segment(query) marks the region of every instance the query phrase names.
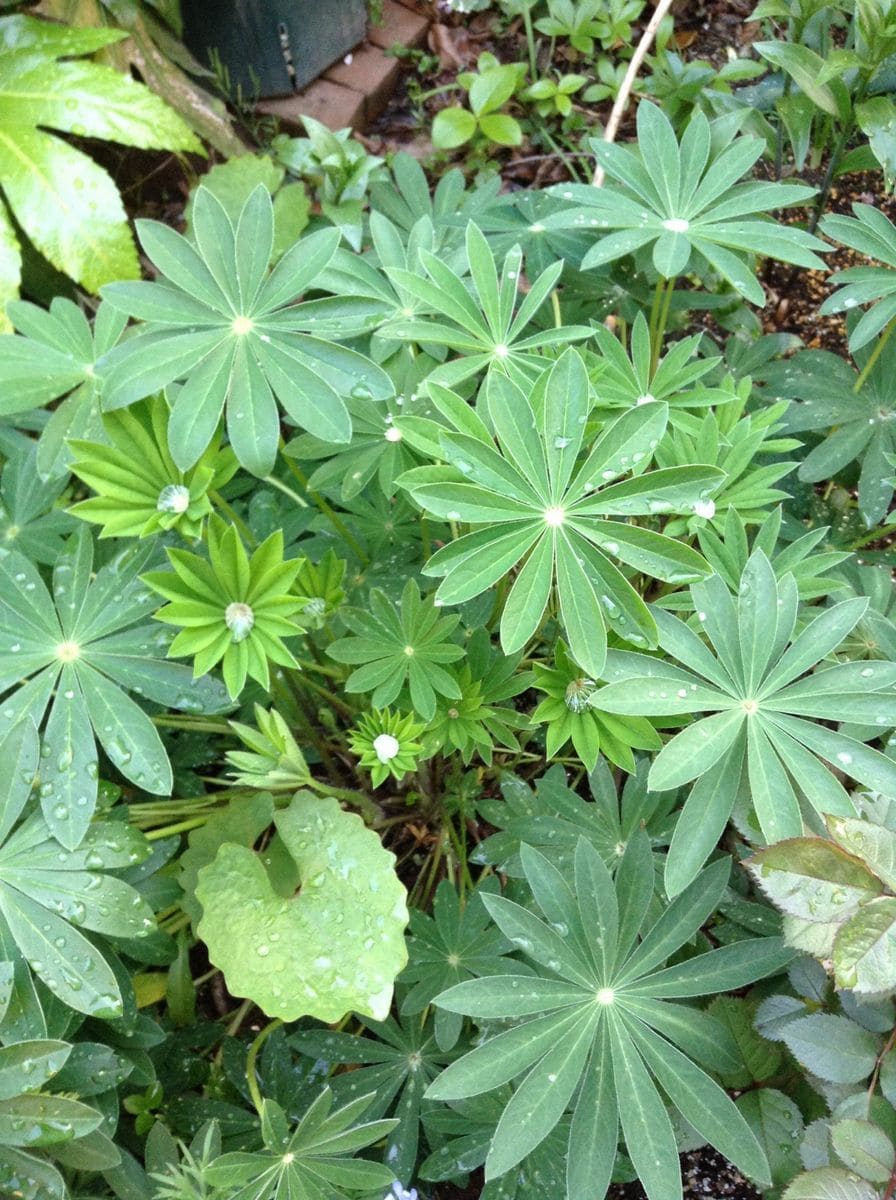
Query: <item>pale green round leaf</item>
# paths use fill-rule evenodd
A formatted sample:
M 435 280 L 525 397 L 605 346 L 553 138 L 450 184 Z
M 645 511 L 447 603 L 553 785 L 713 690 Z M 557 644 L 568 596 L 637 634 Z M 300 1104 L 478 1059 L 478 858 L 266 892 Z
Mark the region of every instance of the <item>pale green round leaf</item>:
M 302 885 L 297 895 L 286 899 L 276 893 L 261 858 L 244 846 L 222 844 L 214 861 L 200 871 L 195 893 L 204 911 L 197 931 L 208 947 L 211 961 L 222 969 L 230 992 L 253 999 L 269 1016 L 291 1021 L 308 1014 L 331 1024 L 352 1010 L 382 1021 L 389 1013 L 394 978 L 408 961 L 403 932 L 408 919 L 405 891 L 394 871 L 394 858 L 356 815 L 343 812 L 336 800 L 299 791 L 288 809 L 274 817 L 280 836 L 297 864 Z

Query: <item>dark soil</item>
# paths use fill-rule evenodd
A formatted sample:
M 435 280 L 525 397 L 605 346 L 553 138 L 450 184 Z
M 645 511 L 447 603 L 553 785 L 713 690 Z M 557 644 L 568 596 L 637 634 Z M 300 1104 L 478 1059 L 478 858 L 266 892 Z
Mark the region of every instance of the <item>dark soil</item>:
M 867 264 L 868 259 L 846 247 L 838 247 L 826 256 L 827 272 L 809 271 L 773 261 L 768 262 L 763 281 L 770 300 L 765 314 L 767 332 L 797 333 L 808 347 L 829 350 L 848 358 L 844 314 L 821 316 L 817 310 L 833 290 L 827 273 Z M 879 174 L 866 173 L 844 176 L 833 186 L 825 212 L 852 215 L 852 205 L 856 202 L 873 205 L 892 221 L 896 220 L 896 196 L 881 193 Z M 800 179 L 820 187 L 823 173 L 819 172 L 802 172 Z M 787 220 L 804 223 L 808 211 L 795 209 Z
M 746 1180 L 740 1172 L 711 1147 L 706 1146 L 682 1155 L 681 1162 L 684 1197 L 727 1197 L 731 1200 L 760 1200 L 762 1193 Z M 612 1186 L 608 1193 L 608 1200 L 646 1200 L 646 1194 L 639 1183 Z

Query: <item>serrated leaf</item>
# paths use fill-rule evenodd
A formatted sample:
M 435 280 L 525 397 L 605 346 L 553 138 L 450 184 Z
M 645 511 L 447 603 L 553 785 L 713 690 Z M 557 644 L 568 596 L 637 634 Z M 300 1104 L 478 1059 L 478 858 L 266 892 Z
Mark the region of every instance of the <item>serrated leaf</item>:
M 879 881 L 857 858 L 824 839 L 816 838 L 797 838 L 781 842 L 756 852 L 745 865 L 766 895 L 787 914 L 807 921 L 823 923 L 845 920 L 863 903 L 879 895 L 883 889 Z
M 781 1037 L 801 1065 L 820 1078 L 833 1083 L 858 1083 L 867 1078 L 875 1066 L 878 1052 L 878 1039 L 845 1016 L 815 1013 L 788 1023 L 781 1031 Z
M 888 1135 L 870 1120 L 845 1119 L 833 1122 L 830 1129 L 831 1144 L 835 1152 L 848 1169 L 871 1183 L 880 1184 L 887 1183 L 896 1164 L 896 1151 Z
M 880 897 L 864 905 L 839 928 L 834 939 L 833 950 L 834 974 L 839 987 L 852 989 L 858 993 L 890 993 L 896 986 L 896 897 Z
M 801 1174 L 788 1186 L 784 1193 L 784 1200 L 878 1200 L 879 1196 L 878 1190 L 865 1181 L 842 1168 L 821 1168 Z
M 736 1106 L 765 1151 L 770 1168 L 773 1182 L 779 1184 L 791 1178 L 801 1166 L 798 1151 L 799 1139 L 803 1129 L 803 1121 L 799 1110 L 792 1100 L 776 1089 L 760 1088 L 745 1093 L 737 1099 Z

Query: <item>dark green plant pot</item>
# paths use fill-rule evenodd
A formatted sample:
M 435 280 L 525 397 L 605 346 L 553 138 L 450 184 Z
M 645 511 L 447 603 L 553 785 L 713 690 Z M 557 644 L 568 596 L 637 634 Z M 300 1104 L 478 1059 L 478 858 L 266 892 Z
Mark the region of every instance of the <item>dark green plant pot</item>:
M 284 95 L 301 88 L 359 43 L 365 35 L 367 14 L 365 0 L 182 0 L 186 44 L 202 65 L 209 65 L 211 53 L 216 51 L 229 76 L 231 94 L 235 96 L 238 88 L 246 99 Z

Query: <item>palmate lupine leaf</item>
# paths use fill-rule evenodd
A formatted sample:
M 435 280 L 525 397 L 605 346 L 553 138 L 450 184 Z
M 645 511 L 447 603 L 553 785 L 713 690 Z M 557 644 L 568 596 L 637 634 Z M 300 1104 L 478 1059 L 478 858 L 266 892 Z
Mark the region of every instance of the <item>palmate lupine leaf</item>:
M 597 325 L 593 332 L 603 367 L 596 383 L 599 407 L 630 407 L 656 400 L 668 403 L 670 408 L 670 423 L 675 427 L 680 410 L 699 409 L 733 400 L 732 388 L 714 387 L 698 382 L 719 364 L 721 357 L 698 357 L 697 353 L 702 337 L 697 335 L 676 341 L 653 367 L 647 321 L 640 312 L 633 323 L 628 349 L 606 326 Z
M 825 215 L 821 223 L 821 230 L 827 236 L 872 260 L 882 264 L 852 267 L 834 273 L 827 281 L 838 290 L 825 300 L 819 311 L 823 315 L 853 310 L 862 305 L 872 304 L 849 330 L 849 349 L 854 353 L 874 338 L 896 315 L 896 226 L 881 212 L 869 204 L 853 203 L 854 217 L 838 214 Z
M 434 1038 L 431 1014 L 423 1017 L 417 1014 L 398 1021 L 390 1017 L 383 1022 L 365 1021 L 370 1037 L 319 1029 L 300 1031 L 289 1039 L 292 1046 L 318 1063 L 323 1062 L 333 1067 L 343 1064 L 354 1067 L 331 1077 L 329 1085 L 337 1102 L 350 1100 L 358 1095 L 376 1094 L 368 1113 L 369 1117 L 396 1116 L 397 1123 L 387 1138 L 382 1157 L 394 1179 L 410 1180 L 417 1162 L 422 1100 L 426 1087 L 454 1055 L 439 1049 Z
M 0 545 L 4 551 L 15 549 L 36 563 L 51 565 L 63 551 L 63 537 L 73 531 L 76 524 L 73 518 L 57 503 L 67 483 L 65 476 L 43 481 L 37 469 L 37 446 L 32 440 L 13 430 L 3 430 L 3 449 L 7 457 L 0 476 Z
M 154 221 L 137 222 L 143 249 L 160 273 L 157 282 L 114 283 L 104 290 L 110 304 L 143 323 L 141 329 L 104 358 L 103 406 L 108 410 L 126 406 L 177 380 L 185 380 L 175 399 L 169 431 L 169 445 L 174 462 L 184 471 L 195 464 L 214 436 L 225 405 L 228 436 L 241 465 L 258 476 L 268 474 L 275 460 L 280 429 L 277 402 L 294 423 L 328 441 L 349 442 L 352 424 L 344 402 L 346 396 L 381 399 L 392 394 L 392 383 L 376 364 L 356 352 L 308 334 L 296 300 L 313 285 L 331 259 L 340 239 L 337 229 L 310 234 L 291 248 L 269 273 L 274 237 L 273 207 L 269 192 L 261 185 L 251 193 L 235 226 L 210 190 L 199 187 L 193 204 L 193 241 Z
M 762 549 L 779 578 L 784 574 L 791 573 L 796 581 L 800 598 L 805 600 L 826 596 L 844 585 L 837 576 L 824 574 L 850 558 L 847 552 L 832 550 L 813 551 L 826 539 L 827 527 L 810 530 L 788 544 L 779 541 L 783 513 L 781 507 L 774 509 L 757 529 L 752 539 L 748 537 L 745 523 L 735 507 L 729 507 L 721 531 L 721 535 L 707 524 L 698 530 L 697 537 L 702 551 L 715 572 L 720 575 L 731 590 L 735 591 L 752 549 Z M 687 611 L 691 611 L 690 598 L 674 596 Z M 671 596 L 660 601 L 664 607 L 676 608 Z
M 512 1169 L 546 1138 L 572 1103 L 573 1113 L 568 1145 L 567 1192 L 569 1200 L 603 1197 L 611 1178 L 620 1126 L 631 1158 L 650 1200 L 680 1200 L 681 1186 L 676 1141 L 661 1090 L 698 1132 L 760 1184 L 770 1182 L 764 1153 L 727 1094 L 694 1060 L 718 1073 L 736 1063 L 723 1027 L 705 1012 L 665 1001 L 692 998 L 740 987 L 782 968 L 793 955 L 778 938 L 753 939 L 705 953 L 663 970 L 663 963 L 696 933 L 722 897 L 729 877 L 729 860 L 718 861 L 698 876 L 651 927 L 643 929 L 652 892 L 653 866 L 648 840 L 642 833 L 631 839 L 614 882 L 596 849 L 583 837 L 576 847 L 572 881 L 530 846 L 520 848 L 525 876 L 541 915 L 499 896 L 483 895 L 483 902 L 501 931 L 537 967 L 537 975 L 496 976 L 465 981 L 441 994 L 434 1003 L 481 1021 L 516 1021 L 447 1068 L 426 1092 L 429 1099 L 450 1100 L 474 1096 L 523 1077 L 498 1122 L 485 1164 L 487 1180 Z
M 603 235 L 582 261 L 582 269 L 595 268 L 653 243 L 653 264 L 659 275 L 670 279 L 688 270 L 718 273 L 752 304 L 764 305 L 764 293 L 748 260 L 757 253 L 813 269 L 825 269 L 817 253 L 827 248 L 823 241 L 797 228 L 758 218 L 761 214 L 806 201 L 816 190 L 802 185 L 765 182 L 737 183 L 764 152 L 764 141 L 753 137 L 724 138 L 720 148 L 714 145 L 714 129 L 701 110 L 696 110 L 679 142 L 668 119 L 656 105 L 643 101 L 637 109 L 637 146 L 626 147 L 594 138 L 590 146 L 613 183 L 598 187 L 567 183 L 552 190 L 554 195 L 575 205 L 543 220 L 548 228 L 588 228 Z
M 610 653 L 604 677 L 612 682 L 597 693 L 596 702 L 610 711 L 635 715 L 693 715 L 699 718 L 671 739 L 654 761 L 649 778 L 652 788 L 668 789 L 695 781 L 677 823 L 666 866 L 666 888 L 673 896 L 690 882 L 716 845 L 741 790 L 748 794 L 761 833 L 769 842 L 802 835 L 801 798 L 818 812 L 851 817 L 855 810 L 847 792 L 829 768 L 841 771 L 873 790 L 896 794 L 896 762 L 854 738 L 818 724 L 819 720 L 856 723 L 883 731 L 896 724 L 896 662 L 846 663 L 810 672 L 839 645 L 865 613 L 867 599 L 850 598 L 821 611 L 793 638 L 799 603 L 796 581 L 789 573 L 778 579 L 765 554 L 756 549 L 743 570 L 736 602 L 719 575 L 692 586 L 692 598 L 709 645 L 682 621 L 656 608 L 660 645 L 674 663 L 624 651 Z
M 416 299 L 425 312 L 436 316 L 418 320 L 401 317 L 381 327 L 381 335 L 419 344 L 449 347 L 458 357 L 433 370 L 428 380 L 451 387 L 484 371 L 504 373 L 522 386 L 528 386 L 544 365 L 541 352 L 547 347 L 561 346 L 590 337 L 593 330 L 587 326 L 563 326 L 545 329 L 531 329 L 535 317 L 548 299 L 559 278 L 563 264 L 559 260 L 533 280 L 529 290 L 517 305 L 523 260 L 518 246 L 511 249 L 504 259 L 499 276 L 495 259 L 482 232 L 470 221 L 466 231 L 466 255 L 472 285 L 433 254 L 421 249 L 418 258 L 424 272 L 387 267 L 387 273 L 395 285 Z
M 92 576 L 93 544 L 87 528 L 74 533 L 54 566 L 52 596 L 34 565 L 15 551 L 0 560 L 0 731 L 29 716 L 37 725 L 44 719 L 40 794 L 43 813 L 52 835 L 70 850 L 79 845 L 95 809 L 98 775 L 96 738 L 117 770 L 142 790 L 167 795 L 172 783 L 171 766 L 158 733 L 144 710 L 126 694 L 128 690 L 153 702 L 192 712 L 214 712 L 226 707 L 226 696 L 219 682 L 208 678 L 193 680 L 187 667 L 164 661 L 167 637 L 145 620 L 158 603 L 137 577 L 153 551 L 151 547 L 124 550 Z
M 523 562 L 503 605 L 500 630 L 502 648 L 509 654 L 521 649 L 536 632 L 552 594 L 556 596 L 573 658 L 591 675 L 599 676 L 605 662 L 607 625 L 625 639 L 644 646 L 656 645 L 656 630 L 646 605 L 609 556 L 645 574 L 674 583 L 699 579 L 706 571 L 705 561 L 689 546 L 618 518 L 691 510 L 724 480 L 722 472 L 713 467 L 690 466 L 632 475 L 648 463 L 666 429 L 668 406 L 653 402 L 628 411 L 606 426 L 580 462 L 586 424 L 592 401 L 584 363 L 571 348 L 539 376 L 529 398 L 507 376 L 491 374 L 485 396 L 494 438 L 482 418 L 455 394 L 434 386 L 434 403 L 457 432 L 438 432 L 446 465 L 413 469 L 399 479 L 421 507 L 438 517 L 471 525 L 474 529 L 437 552 L 426 562 L 425 574 L 444 577 L 435 599 L 444 604 L 459 604 L 483 592 Z
M 392 704 L 406 687 L 415 711 L 426 721 L 431 720 L 436 711 L 437 695 L 459 700 L 461 693 L 456 679 L 442 664 L 449 664 L 464 657 L 463 648 L 449 639 L 460 619 L 455 615 L 440 615 L 431 597 L 423 599 L 414 580 L 410 578 L 404 588 L 398 609 L 380 589 L 372 589 L 368 598 L 369 612 L 362 609 L 342 609 L 340 615 L 352 635 L 339 639 L 326 648 L 328 655 L 341 663 L 356 665 L 345 686 L 348 692 L 372 692 L 372 705 L 381 708 Z
M 103 416 L 104 442 L 67 439 L 78 459 L 70 464 L 71 472 L 98 493 L 71 506 L 68 512 L 102 527 L 100 537 L 142 537 L 176 528 L 184 538 L 197 539 L 212 508 L 208 492 L 226 484 L 238 468 L 231 450 L 222 451 L 215 438 L 194 467 L 184 473 L 177 468 L 168 449 L 169 407 L 161 396 Z
M 143 580 L 169 602 L 155 613 L 155 619 L 180 628 L 168 650 L 169 657 L 190 656 L 194 661 L 193 678 L 202 677 L 220 661 L 228 693 L 236 699 L 250 676 L 267 689 L 270 682 L 269 662 L 290 668 L 296 661 L 282 639 L 301 633 L 295 618 L 305 602 L 292 591 L 302 561 L 298 559 L 284 561 L 283 532 L 278 529 L 248 555 L 234 526 L 214 517 L 207 530 L 208 560 L 184 549 L 168 549 L 171 571 L 148 571 Z
M 44 478 L 66 478 L 67 466 L 72 457 L 67 438 L 103 439 L 99 397 L 102 384 L 96 370 L 97 361 L 117 343 L 127 319 L 106 303 L 100 303 L 92 328 L 78 305 L 64 297 L 55 297 L 46 311 L 27 301 L 10 302 L 6 310 L 17 331 L 16 335 L 0 338 L 0 416 L 16 415 L 59 400 L 41 434 L 37 451 L 37 468 Z
M 593 844 L 611 871 L 616 871 L 630 839 L 644 829 L 654 847 L 667 846 L 680 798 L 678 791 L 662 792 L 647 790 L 648 760 L 641 757 L 618 795 L 616 782 L 606 762 L 600 759 L 588 778 L 593 801 L 586 801 L 568 785 L 563 767 L 556 763 L 536 782 L 534 792 L 516 776 L 506 776 L 501 783 L 502 799 L 481 799 L 476 807 L 486 821 L 498 830 L 475 847 L 469 861 L 484 866 L 493 866 L 513 879 L 522 877 L 519 853 L 523 842 L 543 852 L 562 873 L 569 875 L 577 842 L 583 836 Z
M 726 479 L 708 504 L 697 504 L 692 515 L 672 519 L 667 528 L 669 535 L 679 535 L 689 528 L 698 530 L 709 522 L 720 526 L 727 513 L 735 509 L 747 523 L 759 523 L 771 505 L 788 499 L 788 493 L 773 485 L 797 467 L 796 461 L 779 461 L 780 454 L 798 449 L 798 440 L 773 436 L 782 429 L 779 420 L 786 411 L 785 402 L 751 414 L 743 413 L 751 391 L 749 381 L 744 379 L 737 387 L 737 394 L 723 409 L 706 412 L 701 419 L 694 414 L 682 414 L 656 452 L 657 465 L 666 468 L 684 465 L 697 461 L 711 463 L 725 472 Z M 773 456 L 771 463 L 761 461 L 767 456 Z
M 482 901 L 483 896 L 500 891 L 496 876 L 485 876 L 462 904 L 454 885 L 444 879 L 435 891 L 431 917 L 418 909 L 411 909 L 408 945 L 410 960 L 400 979 L 401 984 L 414 984 L 403 996 L 400 1008 L 402 1014 L 415 1015 L 424 1011 L 439 993 L 460 982 L 475 977 L 518 973 L 520 964 L 506 957 L 513 949 L 512 944 L 492 924 Z M 441 1008 L 435 1008 L 434 1033 L 436 1044 L 443 1050 L 453 1049 L 460 1036 L 463 1022 L 460 1014 Z
M 232 1200 L 342 1200 L 350 1195 L 367 1194 L 387 1188 L 395 1177 L 388 1168 L 370 1160 L 354 1158 L 355 1152 L 381 1139 L 393 1129 L 395 1120 L 382 1120 L 355 1124 L 374 1099 L 373 1095 L 363 1096 L 334 1111 L 332 1091 L 324 1089 L 308 1109 L 294 1130 L 290 1131 L 286 1116 L 280 1106 L 270 1100 L 263 1101 L 261 1124 L 264 1149 L 260 1151 L 236 1151 L 219 1157 L 205 1169 L 204 1177 L 212 1186 L 223 1188 Z
M 793 399 L 780 424 L 784 432 L 798 434 L 811 431 L 824 438 L 807 453 L 798 470 L 799 478 L 808 482 L 827 480 L 857 461 L 860 465 L 858 485 L 858 507 L 868 527 L 884 519 L 893 496 L 893 484 L 887 457 L 896 451 L 896 397 L 892 383 L 896 369 L 896 340 L 889 340 L 856 392 L 860 374 L 875 349 L 866 345 L 856 353 L 857 372 L 842 356 L 823 350 L 803 350 L 790 359 L 770 364 L 763 373 L 766 394 Z
M 81 928 L 117 939 L 143 938 L 155 926 L 153 912 L 133 888 L 107 871 L 130 867 L 146 858 L 150 850 L 143 836 L 128 823 L 93 823 L 79 848 L 70 850 L 55 839 L 39 811 L 27 816 L 21 823 L 41 761 L 39 736 L 32 720 L 25 716 L 0 738 L 0 760 L 3 764 L 0 803 L 0 959 L 17 960 L 18 989 L 32 989 L 29 969 L 67 1006 L 81 1012 L 109 1018 L 122 1015 L 122 995 L 113 970 L 96 944 L 81 933 Z

